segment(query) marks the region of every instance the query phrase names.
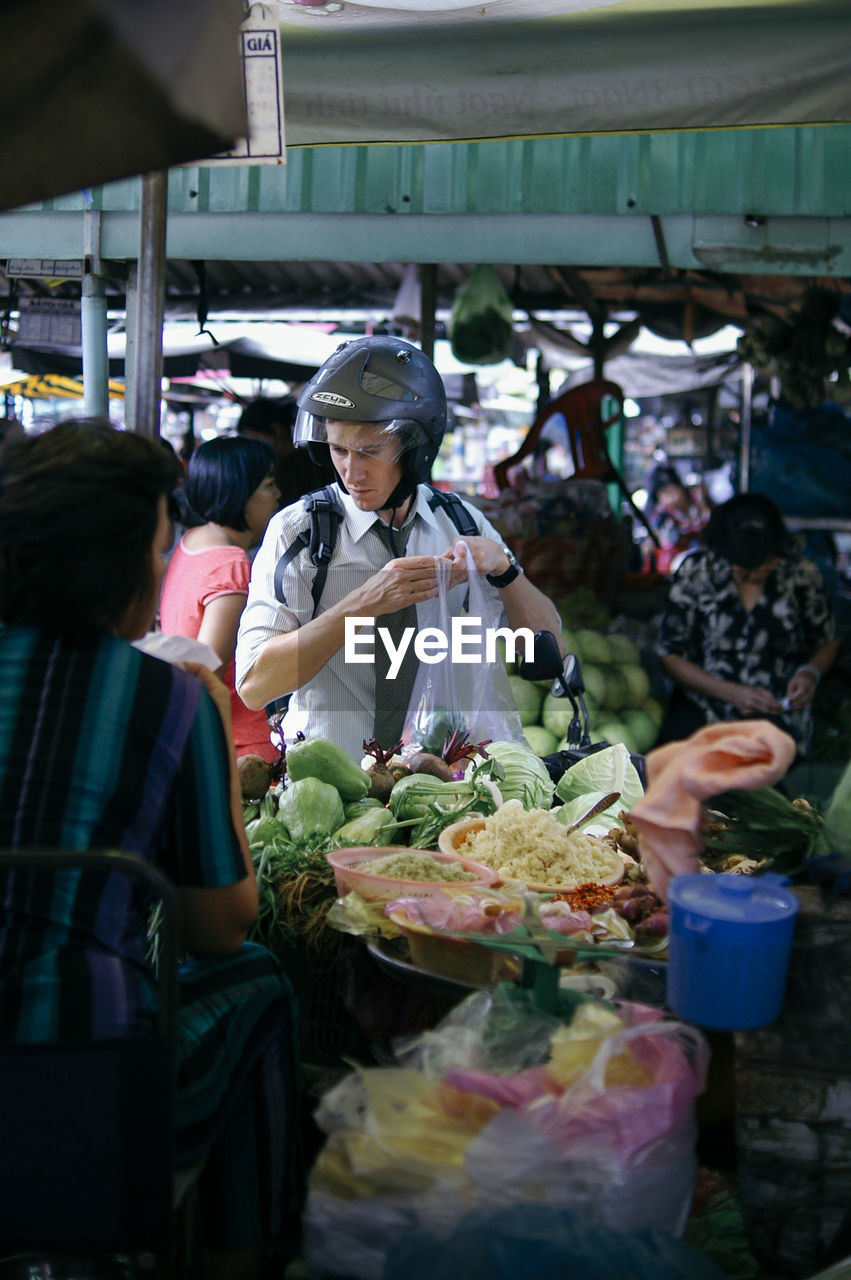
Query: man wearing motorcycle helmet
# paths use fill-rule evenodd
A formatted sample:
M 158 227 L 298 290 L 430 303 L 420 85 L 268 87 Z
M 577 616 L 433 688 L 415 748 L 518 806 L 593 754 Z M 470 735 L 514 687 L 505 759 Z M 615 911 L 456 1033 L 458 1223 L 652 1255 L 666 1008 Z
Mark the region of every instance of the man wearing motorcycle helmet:
M 400 702 L 401 682 L 385 682 L 373 663 L 345 661 L 346 618 L 361 618 L 399 624 L 401 611 L 416 626 L 415 606 L 437 595 L 435 557 L 446 557 L 454 567 L 453 581 L 466 581 L 466 548 L 492 591 L 499 593 L 507 626 L 560 632 L 560 620 L 551 602 L 529 582 L 494 528 L 473 505 L 463 504 L 472 532 L 461 539 L 454 523 L 426 483 L 446 427 L 446 395 L 435 365 L 422 351 L 401 339 L 376 335 L 345 343 L 329 357 L 299 395 L 293 440 L 319 464 L 330 462 L 336 473 L 336 497 L 342 514 L 320 600 L 315 605 L 311 590 L 314 574 L 307 547 L 288 561 L 287 552 L 311 526 L 303 498 L 273 517 L 256 558 L 237 645 L 236 688 L 247 705 L 256 710 L 295 690 L 294 709 L 301 714 L 307 735 L 332 738 L 359 759 L 364 739 L 375 736 L 382 720 L 382 747 L 391 748 L 401 735 L 403 709 L 387 717 L 387 701 Z

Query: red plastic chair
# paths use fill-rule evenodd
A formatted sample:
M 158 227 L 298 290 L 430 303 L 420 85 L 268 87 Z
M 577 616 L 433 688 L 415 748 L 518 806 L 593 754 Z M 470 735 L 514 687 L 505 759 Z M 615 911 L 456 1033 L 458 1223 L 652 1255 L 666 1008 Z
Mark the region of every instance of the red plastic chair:
M 658 547 L 658 539 L 641 510 L 637 507 L 627 486 L 611 460 L 606 443 L 606 430 L 620 419 L 623 411 L 624 393 L 619 385 L 607 379 L 594 379 L 568 389 L 547 403 L 537 416 L 515 455 L 496 464 L 494 472 L 497 487 L 501 491 L 508 487 L 509 471 L 536 448 L 544 425 L 556 412 L 563 414 L 567 424 L 569 442 L 576 478 L 596 479 L 606 483 L 617 483 L 633 513 L 647 529 Z M 603 402 L 607 397 L 615 401 L 615 409 L 603 417 Z

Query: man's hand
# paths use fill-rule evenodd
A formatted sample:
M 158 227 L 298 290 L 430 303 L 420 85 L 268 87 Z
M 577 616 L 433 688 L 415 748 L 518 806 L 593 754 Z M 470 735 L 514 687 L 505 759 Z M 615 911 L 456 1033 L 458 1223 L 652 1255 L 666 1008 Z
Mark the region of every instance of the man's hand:
M 395 612 L 407 606 L 419 603 L 437 595 L 437 582 L 434 556 L 412 556 L 391 560 L 369 579 L 358 592 L 359 609 L 375 617 Z
M 477 572 L 484 575 L 489 574 L 497 576 L 505 572 L 509 566 L 509 561 L 501 544 L 491 539 L 481 536 L 473 536 L 462 539 L 457 539 L 443 558 L 451 560 L 453 568 L 449 586 L 454 586 L 466 581 L 468 569 L 467 549 Z

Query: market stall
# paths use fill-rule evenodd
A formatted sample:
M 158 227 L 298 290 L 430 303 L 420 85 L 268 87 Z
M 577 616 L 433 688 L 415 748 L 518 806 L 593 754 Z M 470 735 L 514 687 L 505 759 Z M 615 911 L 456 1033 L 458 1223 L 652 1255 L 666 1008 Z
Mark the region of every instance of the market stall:
M 795 750 L 789 738 L 763 721 L 750 727 L 714 726 L 709 735 L 641 757 L 597 743 L 541 759 L 522 741 L 471 744 L 457 726 L 384 752 L 376 742 L 360 763 L 321 739 L 297 741 L 284 752 L 282 779 L 253 759 L 243 761 L 246 820 L 264 901 L 256 933 L 289 963 L 304 1004 L 302 1035 L 322 1097 L 317 1115 L 323 1137 L 310 1185 L 307 1252 L 321 1272 L 370 1277 L 394 1254 L 401 1224 L 430 1236 L 437 1207 L 454 1224 L 498 1194 L 507 1206 L 557 1206 L 619 1229 L 658 1228 L 717 1251 L 711 1221 L 695 1212 L 696 1163 L 711 1153 L 722 1171 L 713 1212 L 738 1188 L 748 1231 L 740 1246 L 799 1275 L 835 1255 L 842 1214 L 836 1159 L 823 1143 L 848 1131 L 829 1101 L 847 1078 L 847 1067 L 831 1057 L 831 1082 L 815 1069 L 815 1037 L 823 1026 L 832 1037 L 847 1005 L 837 962 L 849 944 L 847 908 L 819 905 L 817 883 L 839 888 L 847 857 L 848 772 L 825 813 L 778 790 Z M 635 1125 L 663 1078 L 645 1074 L 665 1043 L 668 1067 L 680 1080 L 683 1129 L 660 1114 L 631 1150 L 591 1168 L 584 1146 L 584 1191 L 573 1174 L 574 1104 L 589 1112 L 588 1080 L 597 1077 L 597 1161 L 611 1139 L 615 1093 L 593 1066 L 625 1052 L 620 1100 Z M 467 1151 L 465 1169 L 507 1124 L 519 1143 L 546 1097 L 565 1126 L 564 1146 L 519 1160 L 520 1173 L 504 1182 L 494 1173 L 456 1182 L 449 1153 Z M 809 1122 L 819 1161 L 804 1142 L 785 1146 L 786 1169 L 806 1196 L 792 1213 L 767 1186 L 770 1155 L 761 1138 L 766 1123 L 780 1144 L 787 1118 L 819 1077 L 825 1100 Z M 463 1129 L 445 1091 L 449 1083 L 479 1098 Z M 645 1033 L 662 1037 L 633 1079 L 628 1046 Z M 769 1113 L 759 1091 L 786 1071 L 787 1102 Z M 560 1194 L 543 1195 L 533 1167 L 561 1169 Z M 788 1053 L 806 1025 L 805 1043 L 788 1070 Z M 404 1189 L 415 1168 L 419 1200 L 410 1203 Z M 395 1137 L 386 1133 L 382 1098 L 392 1108 Z M 740 1066 L 732 1075 L 733 1034 Z M 742 1181 L 731 1181 L 738 1158 Z

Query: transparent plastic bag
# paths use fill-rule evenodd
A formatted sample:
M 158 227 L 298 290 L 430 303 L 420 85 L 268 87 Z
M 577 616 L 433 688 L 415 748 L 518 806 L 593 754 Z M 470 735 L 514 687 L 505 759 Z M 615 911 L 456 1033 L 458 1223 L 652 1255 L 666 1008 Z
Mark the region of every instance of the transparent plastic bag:
M 451 562 L 443 558 L 436 558 L 438 595 L 418 610 L 421 637 L 428 628 L 446 639 L 448 647 L 442 659 L 420 661 L 410 697 L 403 740 L 403 755 L 422 750 L 440 756 L 452 734 L 467 735 L 467 742 L 514 740 L 525 741 L 519 715 L 510 687 L 506 666 L 497 647 L 491 654 L 489 637 L 495 636 L 502 619 L 501 603 L 485 590 L 471 553 L 467 551 L 467 584 L 450 587 Z M 463 624 L 464 638 L 460 637 L 459 625 Z
M 440 1241 L 421 1229 L 408 1233 L 390 1248 L 381 1280 L 430 1280 L 437 1275 L 443 1280 L 562 1280 L 569 1275 L 591 1280 L 723 1280 L 726 1275 L 700 1251 L 656 1229 L 622 1234 L 588 1221 L 581 1213 L 523 1204 L 506 1209 L 478 1211 L 463 1218 L 449 1237 Z
M 466 1215 L 482 1209 L 533 1204 L 582 1213 L 584 1219 L 621 1233 L 650 1227 L 679 1235 L 688 1218 L 696 1176 L 694 1098 L 704 1088 L 708 1049 L 699 1030 L 664 1017 L 658 1009 L 623 1003 L 615 1007 L 590 1000 L 578 1006 L 570 1025 L 537 1009 L 528 993 L 508 987 L 471 995 L 436 1028 L 397 1047 L 398 1067 L 365 1069 L 344 1079 L 323 1098 L 315 1118 L 329 1138 L 311 1173 L 305 1223 L 305 1247 L 309 1262 L 320 1272 L 380 1280 L 387 1251 L 415 1228 L 444 1239 Z

